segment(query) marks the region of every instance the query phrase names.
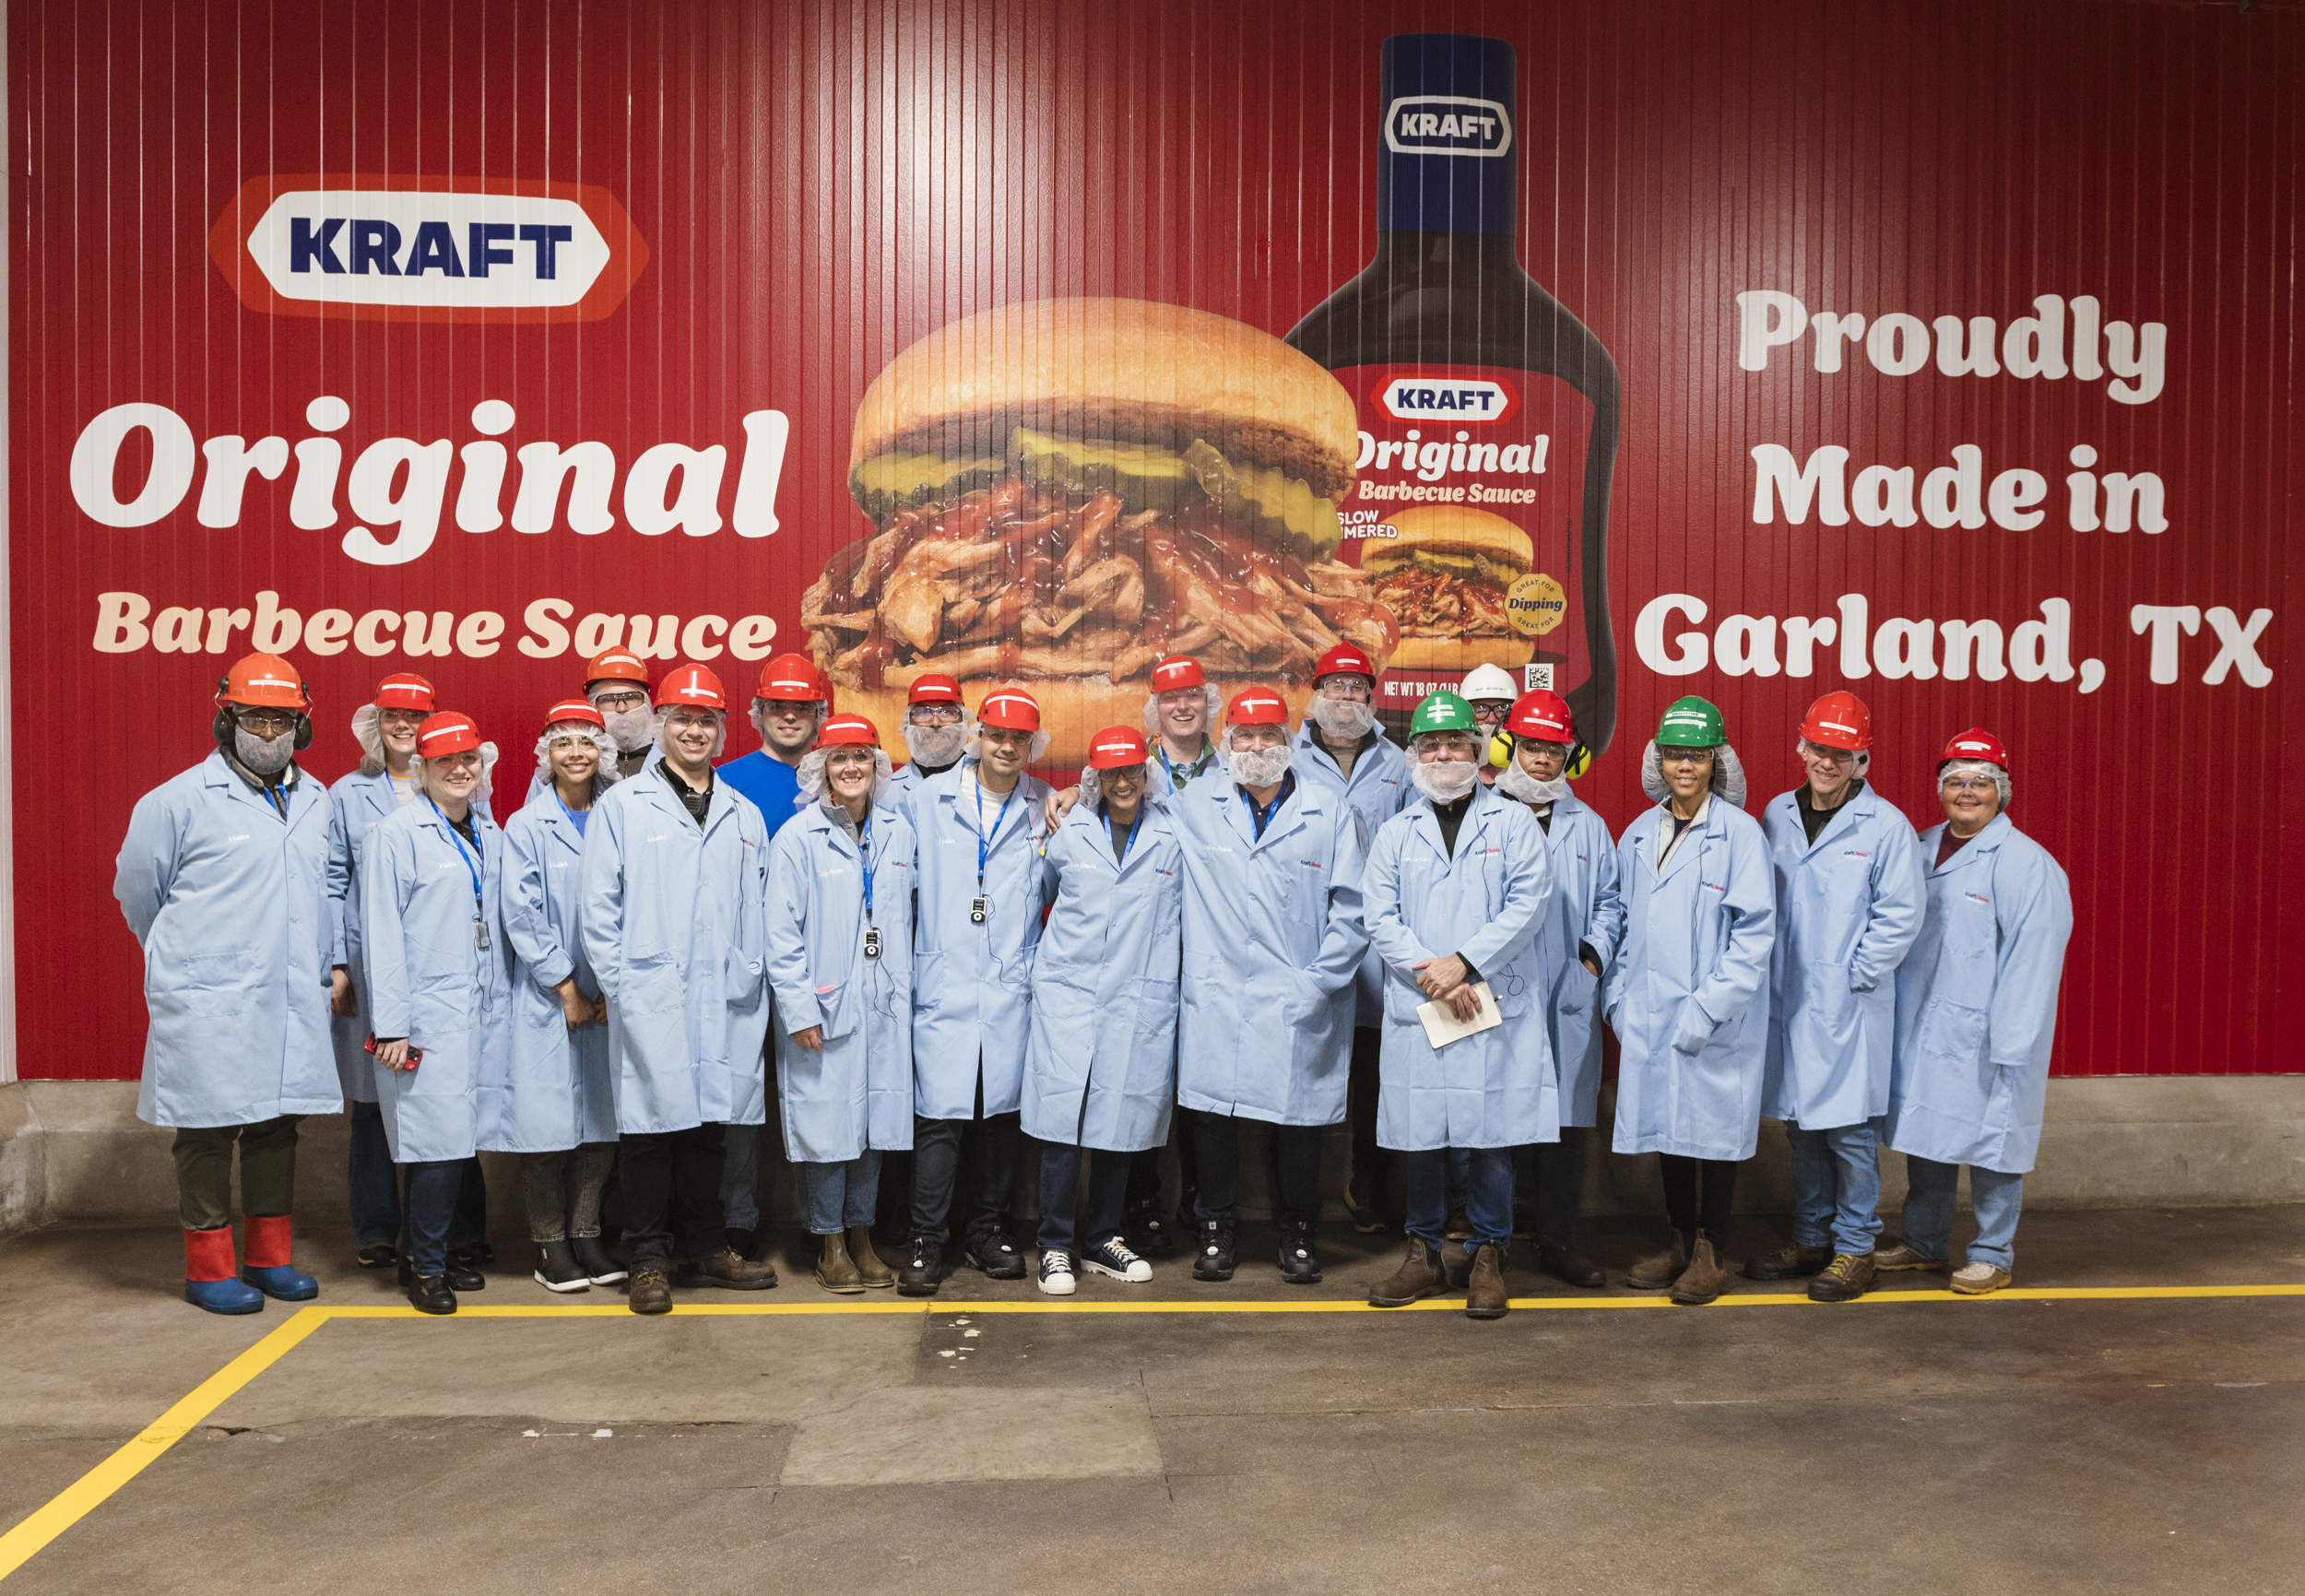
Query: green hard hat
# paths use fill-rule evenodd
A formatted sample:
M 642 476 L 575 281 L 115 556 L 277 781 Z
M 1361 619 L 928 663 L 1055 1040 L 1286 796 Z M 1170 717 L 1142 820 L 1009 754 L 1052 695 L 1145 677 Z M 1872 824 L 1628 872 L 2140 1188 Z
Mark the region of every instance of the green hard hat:
M 1724 720 L 1719 708 L 1702 697 L 1692 695 L 1678 700 L 1664 711 L 1653 740 L 1660 746 L 1710 748 L 1723 745 L 1728 741 Z
M 1435 692 L 1423 700 L 1413 715 L 1410 730 L 1412 738 L 1434 732 L 1460 731 L 1478 736 L 1479 727 L 1469 702 L 1456 693 L 1444 690 Z

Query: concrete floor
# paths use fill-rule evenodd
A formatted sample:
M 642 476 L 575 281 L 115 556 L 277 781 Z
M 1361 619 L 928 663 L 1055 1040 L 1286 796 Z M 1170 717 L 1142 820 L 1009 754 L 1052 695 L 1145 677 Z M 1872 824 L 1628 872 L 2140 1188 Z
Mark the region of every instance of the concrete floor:
M 967 1314 L 963 1300 L 1040 1301 L 1032 1288 L 960 1275 L 933 1312 L 881 1316 L 334 1321 L 14 1575 L 10 1591 L 364 1591 L 624 1583 L 662 1590 L 1110 1590 L 2297 1591 L 2305 1581 L 2305 1298 L 1922 1303 L 1699 1310 L 1520 1311 L 1489 1325 L 1450 1312 L 1211 1315 Z M 0 1528 L 40 1507 L 287 1314 L 216 1318 L 174 1299 L 181 1254 L 174 1232 L 53 1226 L 0 1245 Z M 2018 1259 L 2023 1287 L 2305 1283 L 2305 1207 L 2028 1214 Z M 1353 1301 L 1393 1267 L 1398 1242 L 1332 1233 L 1321 1288 L 1282 1288 L 1254 1229 L 1242 1272 L 1228 1287 L 1195 1286 L 1173 1261 L 1145 1288 L 1084 1281 L 1079 1299 Z M 322 1277 L 324 1305 L 396 1305 L 389 1282 L 351 1267 L 344 1234 L 301 1237 L 298 1261 Z M 473 1306 L 621 1304 L 609 1292 L 557 1299 L 507 1267 Z M 833 1302 L 789 1257 L 774 1294 L 681 1293 L 684 1303 Z M 1621 1266 L 1648 1238 L 1642 1226 L 1590 1226 L 1595 1256 Z M 1551 1300 L 1581 1295 L 1514 1266 L 1515 1294 Z M 1757 1219 L 1741 1222 L 1736 1258 L 1783 1238 Z M 1942 1283 L 1907 1274 L 1880 1295 Z

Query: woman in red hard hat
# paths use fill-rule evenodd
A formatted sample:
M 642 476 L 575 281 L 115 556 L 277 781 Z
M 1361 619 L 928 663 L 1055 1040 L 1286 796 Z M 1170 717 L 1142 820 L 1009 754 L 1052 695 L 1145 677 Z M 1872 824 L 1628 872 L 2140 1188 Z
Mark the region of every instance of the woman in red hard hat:
M 136 1109 L 140 1119 L 176 1129 L 173 1149 L 186 1250 L 185 1300 L 214 1313 L 255 1313 L 267 1296 L 301 1301 L 318 1294 L 314 1281 L 292 1268 L 290 1254 L 298 1117 L 341 1107 L 326 1016 L 338 889 L 331 881 L 327 791 L 295 764 L 294 752 L 311 739 L 310 703 L 295 668 L 278 655 L 254 654 L 235 663 L 218 687 L 209 756 L 137 801 L 116 862 L 115 896 L 144 952 L 144 992 L 150 1018 Z M 236 1146 L 246 1232 L 243 1265 L 236 1271 L 230 1201 Z

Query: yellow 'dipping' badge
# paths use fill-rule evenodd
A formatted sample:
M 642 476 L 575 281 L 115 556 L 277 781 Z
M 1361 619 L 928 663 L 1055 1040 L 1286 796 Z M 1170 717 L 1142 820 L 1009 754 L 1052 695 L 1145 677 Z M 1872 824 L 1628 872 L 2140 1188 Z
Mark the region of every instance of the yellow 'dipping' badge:
M 1506 608 L 1511 625 L 1524 636 L 1535 637 L 1548 633 L 1561 625 L 1566 616 L 1566 593 L 1560 583 L 1549 574 L 1531 571 L 1514 581 L 1506 594 Z

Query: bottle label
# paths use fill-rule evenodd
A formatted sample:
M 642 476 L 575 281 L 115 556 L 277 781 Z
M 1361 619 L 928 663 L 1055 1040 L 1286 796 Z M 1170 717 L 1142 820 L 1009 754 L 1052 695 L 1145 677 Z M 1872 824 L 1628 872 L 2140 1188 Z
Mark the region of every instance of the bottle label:
M 1581 392 L 1558 376 L 1512 368 L 1429 363 L 1353 366 L 1333 372 L 1357 403 L 1360 437 L 1356 481 L 1340 508 L 1345 540 L 1339 556 L 1368 575 L 1373 596 L 1398 621 L 1401 640 L 1377 686 L 1376 707 L 1390 731 L 1401 735 L 1417 703 L 1433 691 L 1460 691 L 1467 674 L 1484 664 L 1502 668 L 1518 693 L 1543 689 L 1566 696 L 1591 676 L 1584 611 L 1583 492 L 1594 408 Z

